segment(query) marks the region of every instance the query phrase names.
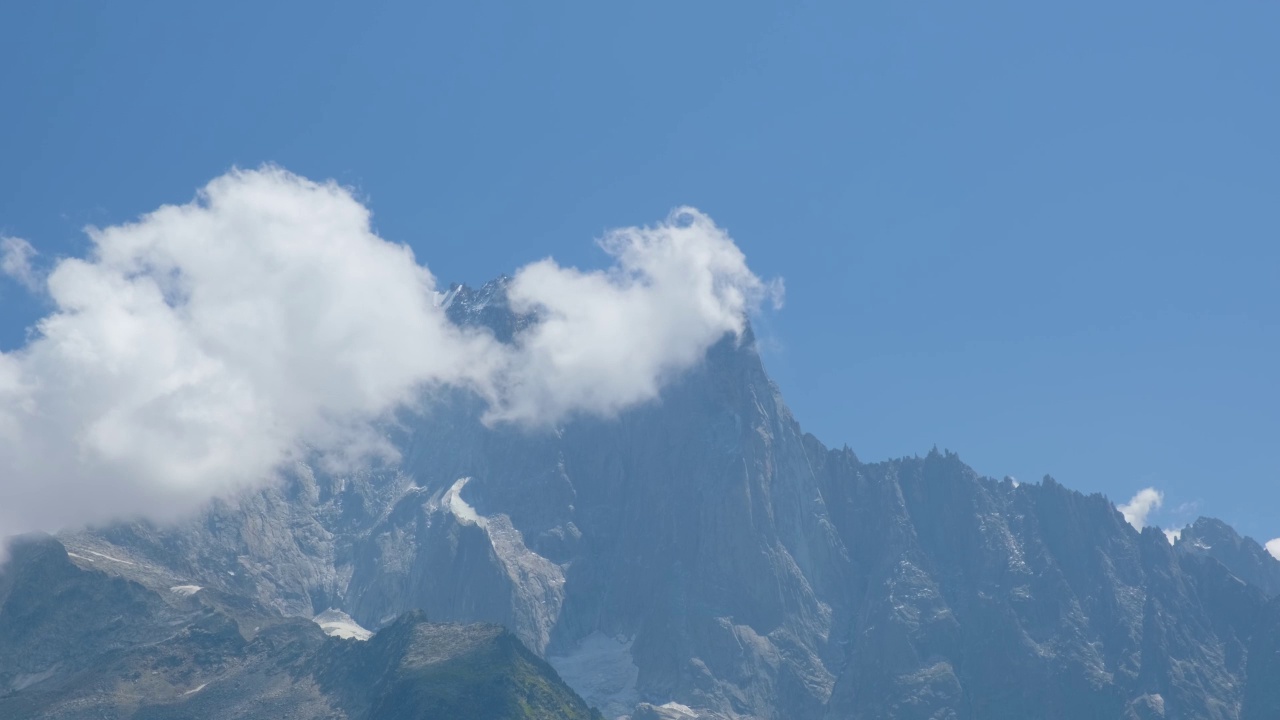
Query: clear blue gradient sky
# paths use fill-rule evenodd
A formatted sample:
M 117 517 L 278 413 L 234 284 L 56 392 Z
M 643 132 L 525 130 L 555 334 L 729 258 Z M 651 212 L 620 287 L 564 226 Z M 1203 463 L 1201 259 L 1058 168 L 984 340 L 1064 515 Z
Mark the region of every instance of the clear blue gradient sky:
M 983 473 L 1035 481 L 1042 475 L 1122 501 L 1149 484 L 1168 496 L 1152 522 L 1174 528 L 1202 513 L 1226 519 L 1262 541 L 1280 535 L 1280 3 L 1161 3 L 597 3 L 335 3 L 11 2 L 0 5 L 0 233 L 28 238 L 48 258 L 84 252 L 83 226 L 121 222 L 168 202 L 182 202 L 227 168 L 273 162 L 317 180 L 330 177 L 360 189 L 384 238 L 409 243 L 440 279 L 476 283 L 543 256 L 591 268 L 607 260 L 591 241 L 608 227 L 657 221 L 676 205 L 695 204 L 730 230 L 758 274 L 786 278 L 786 307 L 757 321 L 769 368 L 803 426 L 831 445 L 848 444 L 866 461 L 948 447 Z M 13 283 L 0 283 L 0 349 L 14 349 L 44 308 Z

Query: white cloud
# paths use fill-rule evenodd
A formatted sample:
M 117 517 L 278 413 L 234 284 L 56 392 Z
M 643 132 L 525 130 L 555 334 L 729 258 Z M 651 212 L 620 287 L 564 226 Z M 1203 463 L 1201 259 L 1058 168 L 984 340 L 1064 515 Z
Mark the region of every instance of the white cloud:
M 1170 545 L 1175 545 L 1179 539 L 1185 527 L 1174 530 L 1163 530 L 1163 532 Z
M 517 339 L 517 356 L 503 379 L 503 394 L 493 404 L 489 419 L 532 422 L 563 416 L 582 408 L 608 415 L 634 404 L 655 398 L 664 382 L 700 361 L 708 348 L 724 336 L 743 332 L 746 312 L 769 294 L 780 303 L 782 285 L 767 286 L 747 268 L 745 258 L 727 234 L 705 215 L 692 208 L 680 208 L 659 226 L 612 231 L 600 243 L 617 262 L 608 272 L 562 268 L 549 258 L 520 269 L 509 286 L 509 299 L 516 312 L 535 311 L 542 320 Z
M 1163 493 L 1149 486 L 1135 494 L 1128 503 L 1121 505 L 1117 508 L 1123 515 L 1126 521 L 1136 529 L 1141 530 L 1147 523 L 1147 519 L 1150 513 L 1160 508 L 1163 502 Z
M 0 271 L 33 292 L 39 285 L 39 277 L 32 265 L 31 261 L 38 254 L 34 247 L 26 240 L 16 237 L 0 236 Z
M 1274 557 L 1278 560 L 1280 560 L 1280 538 L 1276 538 L 1265 543 L 1266 550 Z
M 511 302 L 544 318 L 505 346 L 484 331 L 455 327 L 433 301 L 436 281 L 407 248 L 374 235 L 367 209 L 335 183 L 314 183 L 277 168 L 233 172 L 211 181 L 190 204 L 163 207 L 132 224 L 88 230 L 94 248 L 88 257 L 61 260 L 48 276 L 47 290 L 54 307 L 27 345 L 0 357 L 0 535 L 132 516 L 171 517 L 194 509 L 209 498 L 266 481 L 285 463 L 311 456 L 340 467 L 390 452 L 372 426 L 432 384 L 470 387 L 490 402 L 489 420 L 547 424 L 574 413 L 610 414 L 656 396 L 664 382 L 701 360 L 709 346 L 727 334 L 742 332 L 745 314 L 769 292 L 728 236 L 697 210 L 682 210 L 661 226 L 615 231 L 602 242 L 617 264 L 608 272 L 580 272 L 545 260 L 518 271 L 511 285 Z

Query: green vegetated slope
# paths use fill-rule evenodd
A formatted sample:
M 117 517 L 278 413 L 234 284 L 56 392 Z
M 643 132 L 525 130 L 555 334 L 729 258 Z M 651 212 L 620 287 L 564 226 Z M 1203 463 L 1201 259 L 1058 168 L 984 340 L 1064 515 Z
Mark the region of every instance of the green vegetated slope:
M 221 720 L 242 719 L 425 720 L 585 720 L 599 718 L 547 665 L 499 625 L 433 625 L 417 612 L 405 615 L 366 642 L 328 637 L 313 622 L 281 616 L 251 601 L 203 589 L 157 589 L 74 564 L 58 541 L 46 538 L 18 542 L 0 575 L 0 718 L 75 720 L 81 718 Z
M 419 612 L 407 613 L 366 643 L 344 643 L 330 658 L 331 665 L 317 675 L 324 684 L 347 688 L 353 707 L 368 708 L 366 715 L 351 714 L 373 720 L 396 720 L 412 718 L 484 718 L 591 720 L 599 717 L 563 682 L 549 665 L 526 648 L 514 635 L 497 624 L 443 625 L 428 623 Z

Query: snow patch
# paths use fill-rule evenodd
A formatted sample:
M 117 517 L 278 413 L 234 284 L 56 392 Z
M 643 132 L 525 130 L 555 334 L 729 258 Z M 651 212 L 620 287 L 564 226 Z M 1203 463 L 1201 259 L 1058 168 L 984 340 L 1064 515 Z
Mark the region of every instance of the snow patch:
M 16 675 L 11 682 L 11 690 L 16 692 L 37 684 L 53 677 L 59 666 L 56 664 L 41 672 L 35 673 L 24 673 Z
M 188 597 L 193 595 L 203 589 L 201 586 L 193 585 L 180 585 L 169 588 L 171 591 L 179 595 Z
M 184 696 L 188 696 L 199 692 L 206 687 L 208 683 L 204 683 L 194 688 L 181 694 Z
M 687 718 L 694 720 L 697 716 L 697 712 L 688 706 L 674 702 L 669 702 L 660 706 L 659 709 L 675 712 L 682 719 Z
M 447 310 L 451 305 L 461 289 L 460 285 L 445 292 L 435 291 L 433 294 L 434 306 Z
M 582 639 L 576 648 L 566 655 L 549 656 L 548 660 L 563 680 L 590 704 L 598 708 L 610 719 L 628 715 L 640 699 L 637 690 L 638 670 L 631 653 L 633 639 L 616 638 L 597 631 Z
M 135 565 L 135 563 L 130 561 L 117 558 L 101 553 L 92 550 L 84 549 L 84 551 L 101 558 L 123 564 L 128 565 Z
M 458 479 L 445 494 L 443 500 L 444 504 L 460 523 L 470 525 L 477 525 L 483 529 L 488 525 L 486 519 L 478 514 L 474 508 L 461 497 L 461 491 L 471 479 L 470 476 Z
M 373 633 L 360 625 L 344 611 L 330 608 L 312 618 L 314 622 L 319 625 L 326 635 L 343 639 L 365 641 L 372 637 Z

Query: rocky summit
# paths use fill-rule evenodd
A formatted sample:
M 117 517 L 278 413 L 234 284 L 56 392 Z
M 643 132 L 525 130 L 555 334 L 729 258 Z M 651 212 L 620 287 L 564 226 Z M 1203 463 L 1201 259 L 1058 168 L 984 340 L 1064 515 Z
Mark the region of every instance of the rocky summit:
M 433 389 L 385 430 L 400 451 L 399 462 L 340 477 L 301 465 L 275 486 L 213 507 L 177 527 L 128 522 L 19 545 L 0 581 L 0 717 L 434 717 L 589 717 L 588 705 L 607 717 L 637 720 L 711 718 L 969 720 L 1049 718 L 1272 720 L 1280 716 L 1280 562 L 1221 522 L 1201 519 L 1172 543 L 1159 529 L 1134 530 L 1106 497 L 1081 495 L 1047 477 L 1037 484 L 981 477 L 950 451 L 869 464 L 802 431 L 767 376 L 749 333 L 721 341 L 698 368 L 673 381 L 659 400 L 606 419 L 579 417 L 550 428 L 484 423 L 481 401 L 463 392 Z M 487 327 L 508 342 L 528 320 L 509 311 L 501 279 L 478 290 L 459 286 L 440 298 L 456 322 Z

